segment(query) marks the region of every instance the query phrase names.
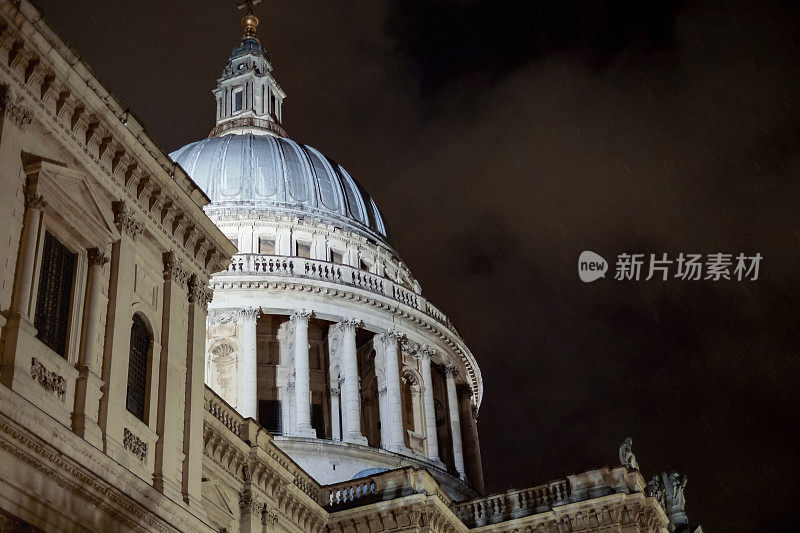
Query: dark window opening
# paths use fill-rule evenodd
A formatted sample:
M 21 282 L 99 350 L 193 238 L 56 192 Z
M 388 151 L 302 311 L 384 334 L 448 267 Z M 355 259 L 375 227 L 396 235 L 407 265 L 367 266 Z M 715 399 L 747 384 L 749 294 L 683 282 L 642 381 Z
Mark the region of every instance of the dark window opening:
M 282 419 L 281 402 L 278 400 L 259 400 L 259 424 L 273 434 L 281 434 L 282 430 Z
M 140 420 L 145 421 L 145 413 L 147 378 L 149 353 L 151 346 L 151 341 L 149 329 L 140 315 L 136 314 L 133 318 L 133 323 L 131 329 L 129 363 L 127 386 L 126 409 Z
M 275 255 L 275 242 L 276 241 L 264 238 L 259 238 L 259 253 L 264 254 L 271 255 Z
M 237 91 L 234 95 L 234 111 L 241 111 L 243 107 L 243 91 Z
M 46 345 L 61 356 L 66 358 L 69 321 L 69 316 L 76 263 L 76 255 L 71 251 L 49 232 L 45 232 L 44 245 L 34 321 L 34 325 L 37 330 L 37 337 Z
M 331 250 L 331 262 L 338 264 L 343 264 L 343 254 L 340 252 L 336 252 L 338 251 Z
M 312 427 L 316 430 L 316 434 L 318 438 L 324 438 L 325 433 L 324 428 L 324 423 L 323 404 L 311 404 L 311 423 Z
M 311 245 L 306 243 L 297 242 L 296 247 L 296 256 L 303 258 L 311 258 Z

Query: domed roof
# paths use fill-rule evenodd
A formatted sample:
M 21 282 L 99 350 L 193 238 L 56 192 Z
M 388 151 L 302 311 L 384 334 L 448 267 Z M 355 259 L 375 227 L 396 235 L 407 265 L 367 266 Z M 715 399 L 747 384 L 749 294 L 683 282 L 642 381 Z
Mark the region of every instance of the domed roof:
M 334 223 L 344 223 L 361 232 L 388 242 L 389 236 L 384 220 L 374 201 L 366 192 L 342 167 L 313 148 L 285 138 L 267 134 L 231 133 L 226 135 L 207 138 L 187 145 L 171 154 L 172 159 L 180 165 L 204 191 L 212 201 L 212 206 L 250 206 L 301 214 L 305 213 L 329 218 Z

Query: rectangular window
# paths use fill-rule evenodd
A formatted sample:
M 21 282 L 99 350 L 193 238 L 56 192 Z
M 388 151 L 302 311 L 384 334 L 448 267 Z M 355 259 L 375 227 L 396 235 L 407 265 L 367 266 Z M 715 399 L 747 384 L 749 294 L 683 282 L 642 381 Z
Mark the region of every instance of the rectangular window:
M 296 245 L 296 256 L 303 258 L 311 258 L 311 246 L 309 243 L 297 242 Z
M 336 264 L 343 264 L 343 254 L 340 252 L 333 250 L 331 250 L 330 259 L 330 261 Z
M 360 269 L 367 271 L 371 270 L 370 269 L 370 266 L 362 259 L 359 260 Z
M 281 402 L 278 400 L 259 400 L 259 424 L 273 434 L 281 434 L 282 430 L 282 417 Z
M 243 107 L 243 92 L 242 90 L 238 90 L 234 92 L 234 111 L 241 111 Z
M 263 238 L 259 238 L 259 253 L 264 254 L 271 255 L 275 255 L 275 240 L 265 238 L 261 237 Z
M 64 358 L 67 353 L 67 344 L 72 292 L 77 256 L 49 232 L 45 232 L 44 245 L 34 321 L 34 325 L 37 330 L 37 337 L 46 345 Z
M 238 251 L 238 238 L 229 238 L 229 239 L 232 243 L 237 249 Z

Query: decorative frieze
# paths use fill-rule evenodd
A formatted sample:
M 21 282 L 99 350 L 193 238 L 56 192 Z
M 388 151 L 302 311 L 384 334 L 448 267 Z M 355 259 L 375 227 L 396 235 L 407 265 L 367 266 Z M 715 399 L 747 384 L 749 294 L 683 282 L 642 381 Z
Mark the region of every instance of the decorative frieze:
M 148 448 L 148 444 L 137 436 L 127 428 L 124 428 L 123 441 L 123 446 L 141 461 L 143 462 L 146 460 Z
M 65 379 L 54 371 L 49 371 L 35 356 L 31 361 L 31 367 L 30 372 L 32 379 L 48 392 L 54 394 L 63 402 L 65 401 L 66 391 L 66 383 Z

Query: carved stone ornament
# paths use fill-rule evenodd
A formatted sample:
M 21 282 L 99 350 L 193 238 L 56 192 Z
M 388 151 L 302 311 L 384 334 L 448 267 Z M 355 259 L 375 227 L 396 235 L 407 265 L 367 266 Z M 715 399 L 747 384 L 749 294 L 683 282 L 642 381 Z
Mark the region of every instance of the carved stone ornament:
M 354 332 L 356 328 L 360 327 L 364 323 L 360 320 L 354 319 L 344 319 L 337 323 L 339 327 L 343 332 Z
M 58 396 L 61 401 L 64 402 L 66 393 L 66 383 L 64 378 L 56 373 L 48 370 L 38 359 L 34 357 L 31 362 L 31 366 L 30 373 L 32 378 L 43 388 L 47 391 Z
M 447 377 L 451 377 L 454 379 L 458 377 L 460 371 L 458 367 L 454 365 L 449 364 L 445 366 L 444 370 Z
M 237 310 L 227 309 L 229 310 L 214 310 L 210 312 L 209 319 L 211 324 L 214 325 L 236 323 L 238 319 L 239 314 Z
M 196 303 L 202 307 L 207 308 L 213 297 L 213 291 L 208 286 L 207 280 L 205 283 L 201 282 L 197 275 L 192 275 L 189 282 L 188 289 L 188 299 L 189 303 Z
M 98 266 L 102 267 L 109 262 L 109 258 L 98 248 L 93 248 L 88 250 L 88 262 L 90 266 Z
M 126 206 L 124 202 L 114 202 L 114 222 L 120 232 L 129 235 L 132 239 L 136 239 L 144 230 L 144 226 L 142 222 L 137 219 Z
M 123 443 L 123 447 L 129 451 L 141 461 L 144 462 L 147 456 L 148 444 L 131 432 L 128 428 L 124 428 Z
M 36 194 L 28 187 L 26 187 L 25 194 L 25 209 L 36 209 L 40 210 L 44 209 L 47 205 L 47 203 L 42 196 Z
M 23 98 L 19 95 L 12 94 L 8 89 L 2 103 L 5 114 L 8 119 L 20 129 L 24 131 L 25 127 L 33 122 L 33 112 L 23 105 Z
M 294 310 L 291 316 L 291 320 L 293 324 L 301 323 L 303 324 L 307 324 L 313 312 L 303 309 L 301 310 Z
M 259 501 L 253 497 L 251 491 L 245 491 L 240 496 L 239 505 L 241 514 L 245 515 L 249 514 L 254 515 L 259 515 L 266 511 L 266 504 Z
M 190 275 L 190 272 L 185 267 L 183 263 L 180 259 L 176 258 L 174 252 L 166 252 L 163 257 L 163 276 L 165 281 L 172 281 L 182 286 L 186 285 Z
M 239 317 L 244 320 L 257 320 L 261 314 L 260 307 L 251 307 L 247 308 L 243 308 L 238 310 Z
M 399 331 L 394 330 L 390 330 L 380 335 L 379 334 L 379 339 L 386 345 L 395 345 L 399 341 L 403 340 L 403 335 L 398 332 Z

